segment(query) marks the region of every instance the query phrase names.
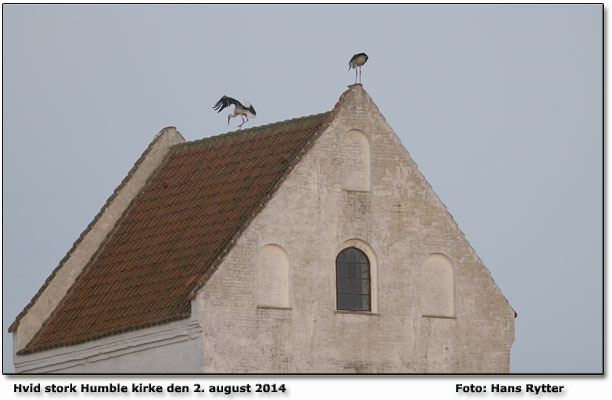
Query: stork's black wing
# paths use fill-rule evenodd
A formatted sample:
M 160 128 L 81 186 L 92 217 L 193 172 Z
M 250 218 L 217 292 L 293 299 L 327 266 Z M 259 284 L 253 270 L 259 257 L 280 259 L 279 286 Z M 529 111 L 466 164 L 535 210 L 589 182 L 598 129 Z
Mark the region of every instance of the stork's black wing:
M 358 53 L 353 55 L 349 62 L 349 64 L 353 63 L 358 57 L 365 57 L 367 61 L 368 56 L 364 53 Z
M 212 108 L 218 112 L 230 106 L 231 105 L 242 107 L 241 103 L 238 101 L 232 98 L 227 96 L 223 96 Z
M 366 53 L 358 53 L 353 55 L 349 62 L 349 71 L 351 68 L 355 68 L 357 65 L 353 64 L 356 63 L 359 58 L 363 58 L 364 59 L 363 64 L 368 60 L 368 57 Z

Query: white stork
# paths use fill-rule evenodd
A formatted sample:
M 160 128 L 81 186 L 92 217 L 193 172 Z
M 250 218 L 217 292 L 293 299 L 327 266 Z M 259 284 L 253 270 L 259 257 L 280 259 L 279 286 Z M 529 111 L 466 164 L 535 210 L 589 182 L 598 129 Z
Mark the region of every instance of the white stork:
M 233 104 L 234 106 L 234 112 L 228 115 L 228 124 L 229 126 L 230 119 L 239 115 L 242 119 L 242 123 L 238 126 L 241 130 L 242 125 L 250 119 L 248 118 L 255 118 L 256 112 L 254 108 L 248 101 L 244 100 L 244 104 L 232 98 L 227 96 L 223 96 L 212 108 L 218 112 L 219 112 Z
M 361 83 L 361 67 L 367 62 L 368 58 L 368 56 L 364 53 L 360 53 L 353 55 L 349 62 L 349 72 L 352 67 L 356 70 L 356 79 L 355 83 L 357 83 L 357 68 L 359 68 L 359 83 Z

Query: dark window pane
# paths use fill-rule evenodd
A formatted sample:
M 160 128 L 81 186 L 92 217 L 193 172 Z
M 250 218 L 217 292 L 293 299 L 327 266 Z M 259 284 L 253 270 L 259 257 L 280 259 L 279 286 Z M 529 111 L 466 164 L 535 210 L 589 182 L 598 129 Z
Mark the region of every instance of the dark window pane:
M 337 266 L 337 278 L 347 278 L 348 276 L 348 264 L 344 263 L 338 263 Z
M 353 279 L 349 279 L 348 281 L 349 293 L 358 293 L 357 281 Z
M 368 283 L 366 280 L 356 279 L 353 279 L 349 280 L 349 287 L 350 293 L 361 294 L 367 294 L 368 290 Z M 365 286 L 365 291 L 364 289 Z
M 369 288 L 370 282 L 366 279 L 337 279 L 337 292 L 345 294 L 349 293 L 354 294 L 369 294 Z
M 339 294 L 338 297 L 338 309 L 346 310 L 350 309 L 348 297 L 350 295 L 343 294 Z
M 349 274 L 347 275 L 351 278 L 358 278 L 360 274 L 359 268 L 357 264 L 351 263 L 353 264 L 348 264 L 348 268 Z
M 360 282 L 360 286 L 358 290 L 358 293 L 363 294 L 369 294 L 369 290 L 370 284 L 369 280 L 364 280 L 366 279 L 358 281 Z
M 342 294 L 338 294 L 338 309 L 342 310 L 361 311 L 370 311 L 369 299 L 368 295 Z
M 358 310 L 360 301 L 359 296 L 355 295 L 349 295 L 349 308 L 352 310 Z
M 359 296 L 359 298 L 360 302 L 358 310 L 363 310 L 365 311 L 370 310 L 369 301 L 369 296 L 365 295 Z
M 338 287 L 337 286 L 338 293 L 349 293 L 349 284 L 347 279 L 338 279 L 337 283 Z
M 360 278 L 364 278 L 366 279 L 370 277 L 369 274 L 369 265 L 367 264 L 360 264 L 359 267 L 360 271 L 359 276 Z
M 357 260 L 357 256 L 356 252 L 352 249 L 349 249 L 348 252 L 348 262 L 353 263 L 355 263 Z

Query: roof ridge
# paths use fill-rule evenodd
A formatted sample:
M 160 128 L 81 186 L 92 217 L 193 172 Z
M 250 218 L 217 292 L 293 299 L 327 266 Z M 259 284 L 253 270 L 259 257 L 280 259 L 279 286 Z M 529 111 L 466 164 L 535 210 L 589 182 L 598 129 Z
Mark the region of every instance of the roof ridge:
M 279 125 L 286 124 L 288 125 L 301 122 L 303 120 L 319 117 L 323 118 L 332 112 L 330 111 L 320 113 L 278 121 L 263 125 L 253 127 L 242 130 L 236 130 L 216 135 L 177 144 L 171 147 L 176 148 L 189 147 L 207 143 L 213 143 L 221 140 L 232 139 L 238 137 L 248 137 L 257 132 L 264 130 L 274 129 Z

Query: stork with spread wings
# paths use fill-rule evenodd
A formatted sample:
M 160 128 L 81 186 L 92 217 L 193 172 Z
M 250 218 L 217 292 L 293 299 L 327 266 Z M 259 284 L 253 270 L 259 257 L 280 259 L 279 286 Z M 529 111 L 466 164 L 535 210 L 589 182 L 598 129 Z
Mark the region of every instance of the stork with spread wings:
M 234 112 L 228 115 L 228 124 L 229 126 L 230 119 L 235 117 L 240 116 L 243 122 L 238 126 L 240 130 L 244 124 L 251 118 L 255 118 L 256 112 L 253 106 L 249 102 L 245 100 L 244 104 L 240 102 L 233 98 L 224 95 L 212 108 L 218 112 L 219 112 L 228 107 L 234 104 Z

